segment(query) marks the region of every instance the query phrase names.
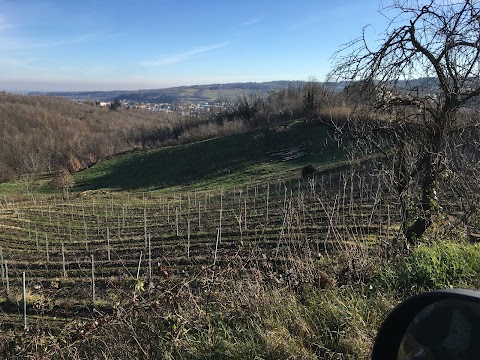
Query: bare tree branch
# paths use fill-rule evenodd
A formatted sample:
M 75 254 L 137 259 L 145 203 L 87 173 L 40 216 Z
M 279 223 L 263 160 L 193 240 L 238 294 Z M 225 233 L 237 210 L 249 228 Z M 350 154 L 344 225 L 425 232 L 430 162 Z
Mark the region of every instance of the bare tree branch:
M 351 94 L 355 89 L 364 95 L 355 97 L 357 101 L 351 127 L 365 151 L 381 152 L 390 156 L 383 157 L 389 162 L 394 175 L 392 179 L 405 202 L 415 202 L 418 210 L 411 211 L 411 206 L 404 203 L 402 216 L 405 220 L 404 231 L 410 241 L 421 236 L 433 221 L 440 208 L 438 197 L 445 174 L 463 170 L 459 166 L 469 164 L 466 153 L 475 160 L 480 157 L 480 149 L 474 141 L 467 145 L 463 129 L 478 133 L 479 115 L 470 111 L 468 117 L 461 115 L 475 104 L 474 99 L 480 96 L 480 12 L 478 0 L 431 0 L 426 3 L 419 0 L 394 0 L 393 4 L 380 10 L 389 21 L 385 31 L 377 43 L 367 41 L 366 28 L 363 29 L 361 37 L 345 45 L 334 55 L 335 67 L 330 74 L 330 80 L 350 82 L 348 88 Z M 371 120 L 367 122 L 359 120 L 369 116 Z M 462 187 L 456 184 L 455 192 Z

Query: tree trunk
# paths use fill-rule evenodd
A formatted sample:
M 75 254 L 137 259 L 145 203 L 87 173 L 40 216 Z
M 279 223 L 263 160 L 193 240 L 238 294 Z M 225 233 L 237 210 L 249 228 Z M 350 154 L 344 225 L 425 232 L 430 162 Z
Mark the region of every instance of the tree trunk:
M 421 204 L 417 209 L 411 206 L 406 208 L 406 215 L 405 219 L 407 222 L 404 231 L 409 244 L 413 244 L 416 240 L 420 239 L 432 223 L 432 220 L 439 209 L 437 194 L 439 173 L 440 175 L 439 162 L 440 152 L 436 143 L 433 150 L 427 153 L 424 163 L 424 167 L 423 171 L 424 175 L 421 184 Z

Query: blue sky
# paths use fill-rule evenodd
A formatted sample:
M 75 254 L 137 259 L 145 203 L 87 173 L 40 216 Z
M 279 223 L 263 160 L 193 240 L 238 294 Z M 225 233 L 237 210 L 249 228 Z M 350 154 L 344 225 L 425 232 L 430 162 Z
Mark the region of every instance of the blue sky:
M 385 20 L 378 12 L 380 0 L 288 0 L 225 0 L 221 1 L 171 0 L 0 0 L 0 90 L 16 91 L 37 90 L 97 90 L 161 88 L 181 85 L 280 80 L 307 80 L 312 76 L 322 81 L 331 67 L 331 55 L 343 44 L 360 35 L 363 25 L 372 24 L 371 33 L 380 33 L 385 28 Z

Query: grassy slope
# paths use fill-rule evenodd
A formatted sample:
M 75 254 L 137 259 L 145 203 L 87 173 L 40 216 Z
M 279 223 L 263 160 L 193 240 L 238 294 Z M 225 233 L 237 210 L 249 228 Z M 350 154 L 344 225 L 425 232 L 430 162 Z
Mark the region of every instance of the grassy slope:
M 258 129 L 250 132 L 212 139 L 191 144 L 138 152 L 117 157 L 99 164 L 76 175 L 76 190 L 99 189 L 114 189 L 118 190 L 146 188 L 151 189 L 182 186 L 201 187 L 254 183 L 269 179 L 292 177 L 300 175 L 301 167 L 311 163 L 318 169 L 336 165 L 346 158 L 344 154 L 331 139 L 331 132 L 327 127 L 317 122 L 296 121 L 291 123 L 268 128 Z M 300 147 L 305 151 L 304 157 L 284 162 L 277 153 L 285 149 Z
M 477 244 L 440 242 L 419 244 L 406 255 L 394 258 L 377 259 L 381 252 L 349 253 L 339 254 L 340 262 L 355 256 L 367 256 L 358 265 L 359 282 L 346 286 L 318 290 L 313 288 L 299 294 L 282 284 L 277 288 L 262 285 L 258 278 L 235 284 L 214 282 L 215 291 L 206 293 L 202 288 L 203 297 L 180 293 L 188 287 L 176 287 L 180 295 L 173 301 L 167 299 L 171 294 L 165 292 L 165 300 L 145 303 L 125 312 L 126 320 L 107 323 L 81 341 L 67 346 L 61 345 L 63 351 L 73 355 L 86 354 L 85 358 L 102 353 L 106 348 L 111 350 L 112 358 L 128 358 L 134 356 L 138 346 L 158 352 L 157 357 L 168 354 L 173 358 L 290 358 L 294 359 L 327 358 L 367 359 L 378 327 L 388 310 L 401 298 L 424 290 L 452 287 L 478 288 L 480 248 Z M 76 175 L 78 190 L 105 188 L 109 189 L 152 188 L 183 186 L 201 187 L 260 182 L 264 180 L 299 175 L 301 166 L 312 163 L 319 169 L 341 165 L 344 155 L 329 137 L 328 129 L 315 122 L 296 121 L 287 125 L 219 138 L 188 145 L 140 152 L 123 156 L 104 162 Z M 298 146 L 304 147 L 308 154 L 300 159 L 282 162 L 274 154 L 280 150 Z M 49 351 L 57 351 L 62 338 L 50 335 L 45 341 L 45 334 L 40 332 L 31 340 L 35 333 L 29 331 L 28 345 L 50 340 Z M 20 191 L 21 183 L 0 185 L 0 192 Z M 10 346 L 11 351 L 21 348 Z M 193 298 L 196 306 L 191 306 Z

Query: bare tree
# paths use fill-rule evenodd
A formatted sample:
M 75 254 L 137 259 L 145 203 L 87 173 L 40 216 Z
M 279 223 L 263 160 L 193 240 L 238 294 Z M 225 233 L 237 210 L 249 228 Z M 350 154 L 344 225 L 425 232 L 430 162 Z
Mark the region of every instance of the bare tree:
M 480 12 L 478 0 L 394 0 L 392 5 L 384 7 L 379 11 L 389 20 L 386 29 L 377 41 L 371 44 L 367 39 L 368 27 L 364 28 L 361 36 L 341 48 L 335 55 L 335 68 L 331 74 L 333 79 L 361 84 L 361 92 L 371 95 L 360 97 L 369 99 L 356 108 L 356 121 L 351 120 L 348 124 L 364 147 L 384 153 L 383 170 L 388 169 L 394 186 L 401 200 L 404 232 L 409 243 L 420 237 L 434 220 L 440 208 L 438 200 L 440 185 L 444 178 L 458 170 L 461 162 L 468 158 L 465 149 L 470 155 L 469 166 L 478 165 L 479 143 L 466 144 L 466 135 L 478 133 L 479 124 L 478 105 L 474 101 L 480 94 Z
M 63 168 L 59 170 L 55 180 L 57 187 L 62 189 L 64 194 L 68 197 L 69 195 L 69 189 L 73 187 L 75 184 L 74 178 L 67 168 Z

